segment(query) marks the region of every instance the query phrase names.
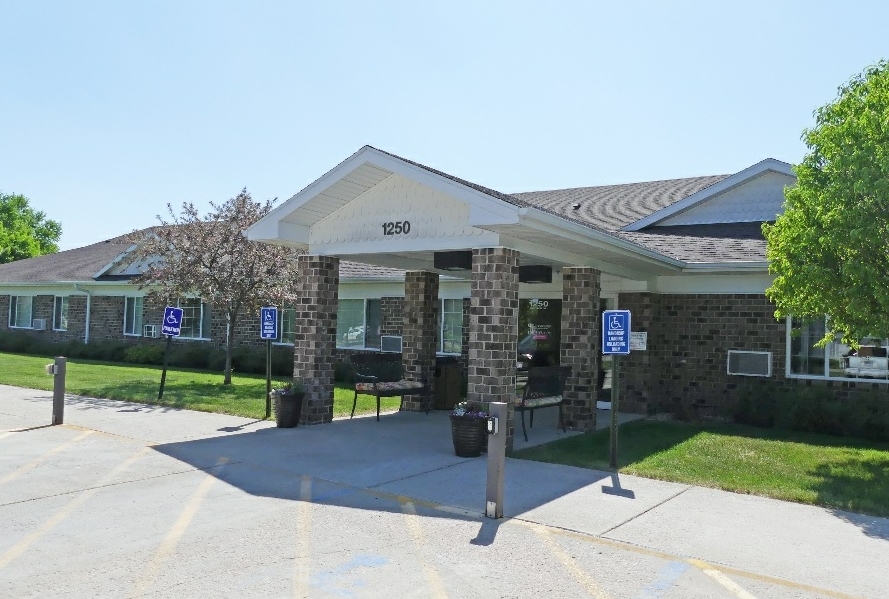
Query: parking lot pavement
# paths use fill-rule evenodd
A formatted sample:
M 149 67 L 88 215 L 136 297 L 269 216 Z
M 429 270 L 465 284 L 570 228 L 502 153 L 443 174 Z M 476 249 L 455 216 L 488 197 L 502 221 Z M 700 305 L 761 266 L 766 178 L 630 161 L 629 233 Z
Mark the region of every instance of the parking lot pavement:
M 0 387 L 0 597 L 620 597 L 693 598 L 888 597 L 889 589 L 883 566 L 889 551 L 889 520 L 657 481 L 512 459 L 508 460 L 504 520 L 483 519 L 485 460 L 456 458 L 450 445 L 447 419 L 440 414 L 399 413 L 384 417 L 337 421 L 330 425 L 281 430 L 263 421 L 86 398 L 68 398 L 64 426 L 47 427 L 52 402 L 47 392 Z

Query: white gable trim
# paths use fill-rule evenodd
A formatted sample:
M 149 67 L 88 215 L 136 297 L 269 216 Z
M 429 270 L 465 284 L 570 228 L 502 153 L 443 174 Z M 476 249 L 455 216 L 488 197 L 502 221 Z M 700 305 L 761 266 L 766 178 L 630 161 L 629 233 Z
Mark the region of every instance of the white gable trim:
M 369 146 L 366 146 L 298 193 L 247 229 L 246 234 L 249 240 L 309 247 L 311 225 L 299 225 L 287 221 L 288 217 L 363 165 L 370 165 L 390 175 L 397 174 L 464 202 L 470 207 L 470 224 L 480 226 L 518 223 L 520 208 L 483 192 L 400 159 Z M 317 213 L 311 217 L 312 225 L 333 212 L 328 210 L 327 214 Z M 342 206 L 361 196 L 360 192 L 353 197 L 341 200 Z
M 676 215 L 686 211 L 723 193 L 741 185 L 767 172 L 771 171 L 796 178 L 790 164 L 770 158 L 762 161 L 726 178 L 719 182 L 689 196 L 682 200 L 660 210 L 623 228 L 624 231 L 638 231 L 650 226 L 655 225 Z

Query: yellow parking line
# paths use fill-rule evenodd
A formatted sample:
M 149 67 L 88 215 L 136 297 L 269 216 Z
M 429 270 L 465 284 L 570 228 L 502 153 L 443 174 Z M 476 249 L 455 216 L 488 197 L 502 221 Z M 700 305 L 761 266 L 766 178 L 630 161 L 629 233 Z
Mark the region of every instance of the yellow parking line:
M 609 599 L 609 596 L 593 578 L 577 564 L 573 558 L 569 555 L 554 541 L 550 532 L 543 526 L 529 526 L 544 543 L 553 554 L 566 568 L 585 591 L 589 595 L 595 599 Z
M 76 437 L 58 446 L 49 452 L 40 457 L 35 459 L 28 463 L 21 466 L 9 474 L 0 479 L 0 484 L 6 483 L 37 467 L 51 457 L 67 449 L 71 446 L 87 436 L 91 435 L 95 431 L 85 431 Z
M 312 480 L 310 476 L 304 474 L 301 479 L 299 500 L 297 508 L 297 553 L 296 557 L 294 587 L 296 598 L 309 598 L 309 583 L 311 570 L 309 560 L 311 541 L 311 528 L 312 508 L 311 504 L 312 494 Z
M 418 550 L 417 554 L 420 560 L 423 571 L 431 589 L 431 593 L 427 596 L 437 599 L 447 599 L 447 594 L 442 580 L 435 568 L 429 562 L 424 555 L 426 551 L 427 543 L 420 524 L 420 519 L 412 501 L 401 502 L 402 510 L 405 516 L 407 529 Z
M 36 530 L 18 542 L 0 556 L 0 570 L 23 553 L 31 546 L 47 534 L 94 494 L 112 481 L 121 472 L 127 469 L 137 460 L 148 451 L 149 447 L 144 447 L 97 482 L 93 487 L 82 492 L 46 521 Z
M 719 584 L 731 592 L 740 599 L 756 599 L 756 598 L 719 571 L 709 564 L 700 560 L 694 559 L 688 559 L 687 562 L 700 569 L 707 575 L 713 579 Z
M 172 553 L 197 512 L 217 477 L 207 473 L 205 478 L 191 496 L 175 522 L 148 563 L 141 577 L 137 582 L 136 588 L 130 597 L 141 596 L 152 582 L 163 563 Z M 217 460 L 215 467 L 228 463 L 228 458 L 222 457 Z
M 15 431 L 8 431 L 1 434 L 0 435 L 0 440 L 12 435 Z

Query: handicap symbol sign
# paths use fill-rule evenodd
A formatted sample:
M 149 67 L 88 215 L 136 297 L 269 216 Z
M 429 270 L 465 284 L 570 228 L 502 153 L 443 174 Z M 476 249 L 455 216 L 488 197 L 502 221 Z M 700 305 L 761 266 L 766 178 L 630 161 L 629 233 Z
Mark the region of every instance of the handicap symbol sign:
M 631 330 L 630 311 L 626 310 L 604 310 L 603 315 L 602 340 L 602 355 L 628 355 L 630 352 L 630 334 Z
M 183 308 L 168 306 L 165 308 L 161 333 L 165 335 L 176 336 L 176 337 L 180 336 L 183 317 Z
M 267 306 L 261 308 L 260 322 L 261 336 L 262 339 L 277 339 L 277 322 L 278 316 L 277 307 L 273 306 Z

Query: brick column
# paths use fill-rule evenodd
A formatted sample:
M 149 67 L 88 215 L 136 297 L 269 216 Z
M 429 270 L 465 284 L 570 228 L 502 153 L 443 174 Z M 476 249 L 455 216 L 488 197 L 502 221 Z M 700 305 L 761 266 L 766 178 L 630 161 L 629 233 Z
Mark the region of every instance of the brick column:
M 600 271 L 589 267 L 571 267 L 562 269 L 563 289 L 560 360 L 561 365 L 570 366 L 572 370 L 565 387 L 563 408 L 566 427 L 574 430 L 587 431 L 596 430 L 596 396 L 600 355 L 600 321 L 599 317 Z
M 408 271 L 405 276 L 405 296 L 403 308 L 403 362 L 405 379 L 426 382 L 432 393 L 435 377 L 436 353 L 438 348 L 439 274 L 422 271 Z M 403 409 L 411 411 L 420 411 L 426 409 L 425 401 L 431 403 L 433 395 L 426 398 L 417 395 L 405 396 Z
M 339 275 L 339 259 L 335 257 L 308 255 L 299 255 L 298 261 L 300 297 L 296 304 L 294 344 L 294 378 L 300 379 L 306 390 L 306 396 L 300 420 L 300 424 L 318 424 L 331 422 L 333 417 L 334 375 Z
M 512 449 L 514 429 L 515 367 L 517 357 L 518 297 L 518 272 L 519 252 L 505 248 L 482 248 L 473 250 L 472 269 L 468 372 L 468 400 L 485 402 L 500 401 L 508 403 L 510 407 L 505 428 L 507 432 L 507 451 Z

